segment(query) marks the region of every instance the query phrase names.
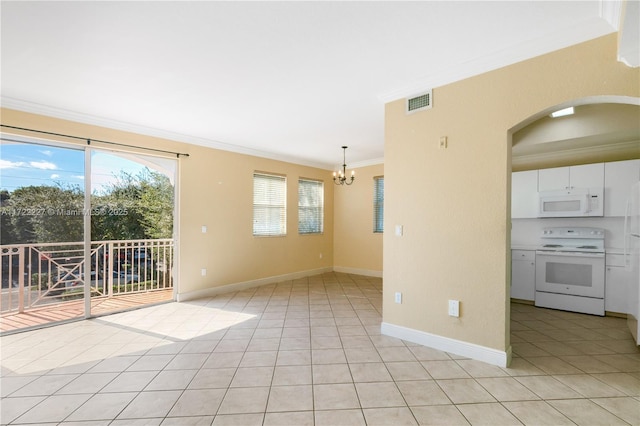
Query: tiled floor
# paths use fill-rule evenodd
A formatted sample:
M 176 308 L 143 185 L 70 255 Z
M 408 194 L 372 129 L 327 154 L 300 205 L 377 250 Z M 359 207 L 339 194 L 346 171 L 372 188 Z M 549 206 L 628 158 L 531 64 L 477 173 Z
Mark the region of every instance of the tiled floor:
M 595 425 L 640 424 L 640 355 L 622 319 L 595 317 L 512 304 L 512 341 L 515 354 L 511 367 L 504 369 L 380 335 L 381 279 L 331 273 L 191 302 L 165 304 L 110 316 L 2 337 L 1 423 L 51 425 L 367 425 L 387 424 L 462 425 L 466 424 Z

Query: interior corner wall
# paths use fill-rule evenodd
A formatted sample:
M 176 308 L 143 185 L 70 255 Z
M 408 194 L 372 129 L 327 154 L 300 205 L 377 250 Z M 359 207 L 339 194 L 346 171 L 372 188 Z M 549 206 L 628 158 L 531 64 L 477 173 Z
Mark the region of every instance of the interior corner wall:
M 397 237 L 387 231 L 384 236 L 384 256 L 383 323 L 416 333 L 508 354 L 510 350 L 509 329 L 510 192 L 511 152 L 509 131 L 517 124 L 541 111 L 571 100 L 594 96 L 640 96 L 640 69 L 628 67 L 617 61 L 616 35 L 612 34 L 432 90 L 433 109 L 406 115 L 404 99 L 386 104 L 385 116 L 385 228 L 398 224 L 404 225 L 404 236 Z M 460 300 L 460 316 L 456 318 L 448 315 L 448 299 Z M 448 148 L 438 148 L 441 136 L 448 137 Z M 402 304 L 394 303 L 394 292 L 403 292 Z
M 180 299 L 195 295 L 203 295 L 228 285 L 263 283 L 300 274 L 304 275 L 333 270 L 333 192 L 332 171 L 230 152 L 149 136 L 8 109 L 1 109 L 1 124 L 110 141 L 143 147 L 185 153 L 190 157 L 180 157 L 178 183 L 179 187 L 177 245 L 179 256 L 178 295 Z M 252 236 L 253 210 L 253 171 L 270 172 L 287 176 L 287 235 L 283 237 L 256 237 Z M 319 235 L 298 235 L 298 182 L 299 177 L 324 181 L 325 218 L 324 233 Z M 208 227 L 207 233 L 200 232 L 203 225 Z M 37 138 L 37 133 L 22 133 Z M 206 276 L 201 275 L 202 268 L 207 270 Z M 55 139 L 69 143 L 64 138 Z M 97 142 L 91 146 L 100 147 Z
M 382 276 L 383 233 L 373 233 L 374 189 L 374 177 L 384 176 L 384 164 L 379 164 L 355 169 L 356 179 L 352 185 L 334 186 L 334 255 L 333 264 L 336 271 L 372 276 Z

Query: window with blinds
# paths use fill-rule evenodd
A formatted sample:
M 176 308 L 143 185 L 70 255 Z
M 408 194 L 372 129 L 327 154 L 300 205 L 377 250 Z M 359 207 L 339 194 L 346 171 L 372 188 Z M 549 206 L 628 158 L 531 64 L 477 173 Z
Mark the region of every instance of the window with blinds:
M 286 177 L 282 176 L 259 173 L 255 172 L 253 176 L 254 183 L 253 204 L 253 236 L 281 236 L 286 235 Z
M 374 177 L 374 187 L 373 208 L 374 212 L 373 223 L 373 233 L 382 233 L 384 229 L 384 179 L 383 175 L 378 177 Z
M 298 182 L 298 216 L 299 214 L 298 228 L 299 234 L 319 234 L 323 233 L 324 201 L 324 183 L 320 181 L 304 179 L 300 178 Z

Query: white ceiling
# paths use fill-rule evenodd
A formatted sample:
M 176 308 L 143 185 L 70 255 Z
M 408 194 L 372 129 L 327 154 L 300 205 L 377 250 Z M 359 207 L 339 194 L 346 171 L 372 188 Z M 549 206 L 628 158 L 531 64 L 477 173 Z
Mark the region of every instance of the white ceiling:
M 2 106 L 175 139 L 208 146 L 331 169 L 342 161 L 341 145 L 348 145 L 347 162 L 351 166 L 380 162 L 384 154 L 384 103 L 616 31 L 616 23 L 611 24 L 609 2 L 594 1 L 430 2 L 72 2 L 1 2 Z

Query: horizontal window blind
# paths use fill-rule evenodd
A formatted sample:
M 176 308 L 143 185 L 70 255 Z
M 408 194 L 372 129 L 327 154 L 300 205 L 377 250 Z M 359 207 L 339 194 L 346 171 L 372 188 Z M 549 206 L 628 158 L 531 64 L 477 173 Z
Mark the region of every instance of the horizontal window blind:
M 254 173 L 253 178 L 254 182 L 253 205 L 253 236 L 279 236 L 286 235 L 286 178 L 282 176 L 258 173 Z
M 374 177 L 374 187 L 373 208 L 374 212 L 373 225 L 373 231 L 381 234 L 384 230 L 384 177 L 380 176 L 381 177 Z
M 318 234 L 323 232 L 323 220 L 324 212 L 323 207 L 324 195 L 324 182 L 305 179 L 299 179 L 298 184 L 298 211 L 299 215 L 298 228 L 299 234 Z

